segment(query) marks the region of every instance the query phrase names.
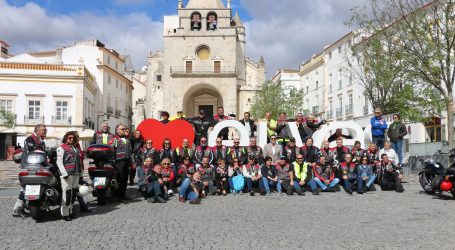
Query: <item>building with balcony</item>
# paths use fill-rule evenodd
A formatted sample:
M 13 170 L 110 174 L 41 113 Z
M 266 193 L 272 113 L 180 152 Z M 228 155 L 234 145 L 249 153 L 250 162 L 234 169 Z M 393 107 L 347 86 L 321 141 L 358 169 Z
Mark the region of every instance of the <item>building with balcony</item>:
M 163 50 L 155 53 L 150 52 L 148 56 L 145 108 L 146 117 L 159 118 L 162 111 L 167 110 L 172 116 L 178 111 L 183 111 L 186 116 L 196 116 L 199 110 L 205 110 L 208 116 L 212 116 L 216 111 L 217 107 L 224 106 L 226 114 L 231 112 L 239 114 L 248 111 L 255 93 L 265 80 L 265 64 L 263 58 L 256 62 L 246 57 L 245 53 L 246 39 L 245 28 L 238 14 L 233 15 L 231 8 L 230 0 L 225 3 L 221 0 L 189 0 L 184 7 L 183 1 L 178 2 L 177 16 L 164 16 L 164 24 L 163 37 L 164 43 Z
M 5 126 L 4 122 L 0 121 L 0 159 L 4 159 L 4 154 L 7 146 L 13 146 L 19 143 L 23 146 L 24 139 L 32 133 L 36 124 L 42 123 L 46 125 L 48 130 L 48 146 L 56 146 L 67 131 L 74 130 L 81 132 L 85 130 L 93 131 L 96 114 L 96 102 L 99 91 L 93 76 L 83 64 L 54 64 L 46 63 L 29 54 L 24 54 L 0 60 L 0 108 L 13 115 L 14 119 L 12 126 Z

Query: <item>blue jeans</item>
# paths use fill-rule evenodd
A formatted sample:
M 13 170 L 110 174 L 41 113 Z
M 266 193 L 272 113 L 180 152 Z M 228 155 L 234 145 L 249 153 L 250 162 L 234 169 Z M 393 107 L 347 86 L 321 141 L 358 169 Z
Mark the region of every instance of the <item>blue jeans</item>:
M 338 178 L 334 178 L 330 183 L 331 184 L 327 185 L 323 182 L 317 177 L 316 177 L 313 179 L 314 181 L 317 185 L 318 186 L 323 190 L 326 190 L 328 188 L 332 188 L 334 187 L 339 183 L 339 179 Z
M 362 176 L 359 176 L 357 179 L 357 186 L 359 191 L 363 190 L 364 182 L 367 183 L 364 185 L 368 188 L 373 184 L 376 179 L 376 177 L 373 173 L 373 175 L 368 176 L 368 178 L 366 182 L 363 180 Z
M 138 181 L 137 186 L 138 184 L 138 189 L 141 189 L 144 184 L 145 177 L 145 173 L 143 168 L 141 167 L 143 166 L 138 166 L 136 169 L 136 173 Z
M 301 181 L 298 179 L 296 180 L 294 180 L 294 187 L 295 189 L 298 185 L 298 187 L 301 188 L 306 185 L 308 189 L 308 186 L 311 190 L 308 191 L 313 191 L 317 189 L 316 182 L 312 179 L 307 183 L 302 186 L 300 186 L 299 182 Z M 302 190 L 303 192 L 303 189 Z
M 281 193 L 281 182 L 279 178 L 277 182 L 276 182 L 272 180 L 267 179 L 266 177 L 262 177 L 263 182 L 264 186 L 265 189 L 267 194 L 270 194 L 270 187 L 276 187 L 278 193 Z
M 352 186 L 355 185 L 357 178 L 349 178 L 345 180 L 344 181 L 344 186 L 347 192 L 348 191 L 352 191 Z
M 384 146 L 385 138 L 384 134 L 383 136 L 377 136 L 379 137 L 372 136 L 372 142 L 377 145 L 378 150 L 383 148 Z
M 151 197 L 155 198 L 162 194 L 161 187 L 160 183 L 157 181 L 153 181 L 152 183 L 148 183 L 147 186 L 147 197 Z
M 179 189 L 179 197 L 184 197 L 186 201 L 187 200 L 195 200 L 200 196 L 190 188 L 191 181 L 190 178 L 185 178 L 182 183 Z
M 259 190 L 263 190 L 264 189 L 263 184 L 263 183 L 262 179 L 261 179 L 254 181 L 250 178 L 245 178 L 246 184 L 248 185 L 246 185 L 248 192 L 250 192 L 254 191 L 253 188 L 253 186 L 259 186 Z
M 399 164 L 402 164 L 403 156 L 403 140 L 400 140 L 396 142 L 392 142 L 392 147 L 395 151 L 398 156 Z

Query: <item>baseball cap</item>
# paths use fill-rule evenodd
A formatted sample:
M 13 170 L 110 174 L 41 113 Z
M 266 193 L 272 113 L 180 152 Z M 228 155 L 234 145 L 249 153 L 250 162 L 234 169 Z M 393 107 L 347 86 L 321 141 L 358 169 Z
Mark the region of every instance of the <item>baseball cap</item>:
M 290 142 L 295 142 L 297 140 L 293 137 L 290 137 Z
M 278 158 L 281 159 L 279 160 L 286 159 L 286 156 L 282 155 Z

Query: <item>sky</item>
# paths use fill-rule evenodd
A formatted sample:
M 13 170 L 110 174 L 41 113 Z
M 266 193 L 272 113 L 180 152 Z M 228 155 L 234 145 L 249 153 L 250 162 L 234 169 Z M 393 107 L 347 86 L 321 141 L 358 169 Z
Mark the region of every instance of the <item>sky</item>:
M 108 47 L 116 50 L 122 54 L 130 54 L 135 68 L 140 69 L 146 62 L 148 51 L 155 52 L 162 49 L 162 36 L 163 16 L 177 14 L 177 0 L 4 0 L 0 0 L 0 39 L 10 44 L 10 54 L 53 50 L 59 47 L 71 45 L 76 41 L 97 38 Z M 352 9 L 365 4 L 365 0 L 231 0 L 233 13 L 238 12 L 246 27 L 247 37 L 247 56 L 257 61 L 263 55 L 267 66 L 268 77 L 272 77 L 278 68 L 298 69 L 300 64 L 351 30 L 345 24 L 352 14 Z M 188 0 L 184 0 L 185 6 Z

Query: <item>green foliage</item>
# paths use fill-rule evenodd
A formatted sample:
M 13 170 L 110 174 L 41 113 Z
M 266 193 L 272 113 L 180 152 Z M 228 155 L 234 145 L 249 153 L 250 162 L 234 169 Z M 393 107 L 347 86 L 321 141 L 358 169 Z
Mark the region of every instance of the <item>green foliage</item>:
M 273 118 L 276 120 L 280 112 L 285 112 L 289 117 L 293 117 L 297 112 L 301 111 L 303 104 L 303 90 L 296 90 L 295 88 L 285 87 L 279 82 L 268 81 L 263 84 L 261 88 L 256 94 L 253 101 L 253 105 L 251 109 L 252 116 L 255 118 L 264 118 L 265 112 L 271 112 Z
M 12 128 L 15 122 L 15 118 L 13 114 L 4 110 L 5 109 L 0 109 L 0 127 L 5 127 Z

